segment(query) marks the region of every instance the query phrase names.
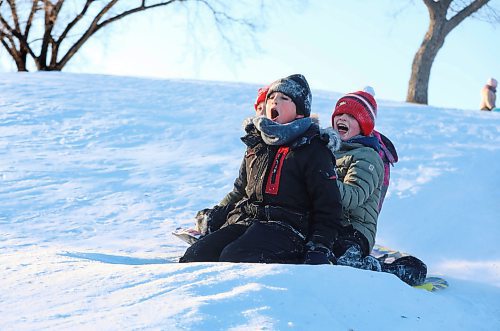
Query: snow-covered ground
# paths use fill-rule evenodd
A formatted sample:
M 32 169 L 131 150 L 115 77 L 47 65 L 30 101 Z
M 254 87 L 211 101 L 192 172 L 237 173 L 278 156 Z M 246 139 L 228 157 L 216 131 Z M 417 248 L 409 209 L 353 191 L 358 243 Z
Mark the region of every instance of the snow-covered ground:
M 241 122 L 253 113 L 253 102 L 258 86 L 233 83 L 152 79 L 56 73 L 16 73 L 0 75 L 0 330 L 80 329 L 91 330 L 141 329 L 190 330 L 500 330 L 500 249 L 500 113 L 434 108 L 380 100 L 377 128 L 394 140 L 401 160 L 392 170 L 391 187 L 379 220 L 378 243 L 413 253 L 427 263 L 430 274 L 443 276 L 451 283 L 448 289 L 433 293 L 407 286 L 392 275 L 333 266 L 275 265 L 213 263 L 175 264 L 187 246 L 170 234 L 177 226 L 190 226 L 196 210 L 215 205 L 231 188 L 244 151 Z M 331 110 L 340 94 L 313 89 L 313 111 L 319 114 L 323 125 L 329 125 Z

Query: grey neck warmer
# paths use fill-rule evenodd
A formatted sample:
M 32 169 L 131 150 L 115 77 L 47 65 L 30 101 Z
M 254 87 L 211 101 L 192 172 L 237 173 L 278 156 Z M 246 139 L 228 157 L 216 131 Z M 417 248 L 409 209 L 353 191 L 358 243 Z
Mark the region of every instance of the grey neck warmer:
M 313 122 L 310 117 L 297 119 L 287 124 L 279 124 L 263 116 L 252 118 L 252 121 L 256 128 L 261 132 L 261 136 L 264 142 L 268 145 L 278 146 L 287 144 L 293 141 L 307 131 Z

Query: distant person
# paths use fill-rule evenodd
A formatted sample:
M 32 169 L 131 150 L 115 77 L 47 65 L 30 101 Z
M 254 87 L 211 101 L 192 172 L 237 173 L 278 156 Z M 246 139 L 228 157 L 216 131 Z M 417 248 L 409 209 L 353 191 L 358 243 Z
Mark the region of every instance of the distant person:
M 496 96 L 497 80 L 493 78 L 490 78 L 482 89 L 481 92 L 481 98 L 480 109 L 483 110 L 487 111 L 491 111 L 495 109 Z
M 247 120 L 245 127 L 246 135 L 241 139 L 247 147 L 238 176 L 234 183 L 234 189 L 242 198 L 229 213 L 223 226 L 216 230 L 207 234 L 188 248 L 179 262 L 219 262 L 284 263 L 328 264 L 334 259 L 331 249 L 341 226 L 341 218 L 342 208 L 335 173 L 335 158 L 327 146 L 329 141 L 328 136 L 320 134 L 319 126 L 310 119 L 312 93 L 303 75 L 292 75 L 274 82 L 270 86 L 265 99 L 266 116 L 254 117 Z
M 350 266 L 368 270 L 381 271 L 381 266 L 377 259 L 369 255 L 375 243 L 379 206 L 384 178 L 384 165 L 379 154 L 380 146 L 378 138 L 373 135 L 377 110 L 377 103 L 371 94 L 364 91 L 357 91 L 343 96 L 337 102 L 332 115 L 332 128 L 339 134 L 342 141 L 339 150 L 334 151 L 338 176 L 337 183 L 340 193 L 343 210 L 342 217 L 342 222 L 345 226 L 339 234 L 339 238 L 333 246 L 333 254 L 338 257 L 337 262 L 340 265 Z

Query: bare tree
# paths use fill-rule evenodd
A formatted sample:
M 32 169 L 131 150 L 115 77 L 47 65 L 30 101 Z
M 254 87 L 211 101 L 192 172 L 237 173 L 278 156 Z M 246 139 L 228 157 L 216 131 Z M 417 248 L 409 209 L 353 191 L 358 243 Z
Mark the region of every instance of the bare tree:
M 38 70 L 47 71 L 60 71 L 68 62 L 95 33 L 114 22 L 136 13 L 178 3 L 193 3 L 203 7 L 208 10 L 218 27 L 240 25 L 251 31 L 256 27 L 251 21 L 233 16 L 227 12 L 222 2 L 218 0 L 171 0 L 167 1 L 127 0 L 79 0 L 75 1 L 57 0 L 0 0 L 0 42 L 14 61 L 18 71 L 28 71 L 27 62 L 30 58 Z M 68 9 L 63 14 L 63 7 Z
M 483 7 L 488 7 L 487 5 L 490 0 L 475 0 L 471 1 L 461 0 L 422 0 L 428 9 L 430 20 L 429 26 L 421 45 L 416 54 L 413 60 L 406 101 L 415 103 L 424 104 L 428 104 L 428 88 L 431 69 L 438 52 L 444 44 L 446 36 L 456 27 L 468 17 L 473 15 Z M 499 22 L 498 14 L 490 7 L 489 14 L 482 19 L 492 22 Z

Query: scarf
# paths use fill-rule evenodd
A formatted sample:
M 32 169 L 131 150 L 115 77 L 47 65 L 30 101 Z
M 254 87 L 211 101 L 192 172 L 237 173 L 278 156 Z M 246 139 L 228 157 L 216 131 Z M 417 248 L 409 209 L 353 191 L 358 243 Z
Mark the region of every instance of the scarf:
M 255 126 L 260 132 L 261 137 L 266 144 L 275 146 L 286 145 L 305 133 L 311 126 L 313 122 L 309 117 L 297 119 L 289 123 L 281 124 L 275 122 L 263 116 L 252 118 L 252 121 Z
M 346 141 L 344 142 L 349 143 L 358 143 L 363 145 L 367 147 L 371 147 L 373 149 L 377 152 L 379 151 L 381 147 L 379 142 L 377 138 L 373 135 L 367 136 L 358 135 L 353 137 Z
M 487 88 L 494 93 L 496 93 L 496 88 L 492 86 L 488 85 L 486 85 Z

